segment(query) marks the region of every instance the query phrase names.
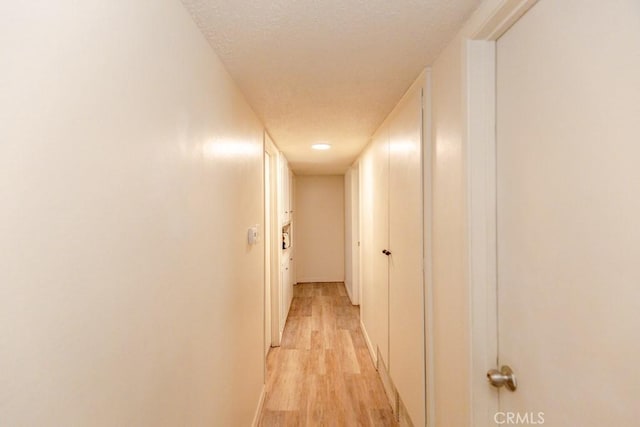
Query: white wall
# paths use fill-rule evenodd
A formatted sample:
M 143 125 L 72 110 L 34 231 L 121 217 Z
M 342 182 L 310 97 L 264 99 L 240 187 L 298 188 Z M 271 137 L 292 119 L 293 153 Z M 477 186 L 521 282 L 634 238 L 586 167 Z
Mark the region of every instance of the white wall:
M 262 221 L 262 126 L 178 0 L 107 1 L 101 0 L 58 2 L 3 2 L 0 8 L 0 170 L 0 416 L 2 425 L 82 425 L 103 426 L 250 425 L 263 387 L 263 246 L 248 247 L 246 228 Z
M 296 282 L 340 282 L 345 280 L 344 267 L 344 177 L 339 174 L 329 176 L 297 176 L 295 190 L 295 209 L 296 227 L 295 231 L 296 259 Z
M 432 118 L 433 162 L 432 254 L 433 299 L 432 304 L 434 377 L 436 426 L 467 425 L 470 414 L 469 369 L 469 295 L 466 272 L 466 232 L 465 201 L 466 196 L 464 167 L 465 151 L 463 136 L 464 132 L 462 94 L 462 40 L 456 39 L 440 56 L 432 67 Z

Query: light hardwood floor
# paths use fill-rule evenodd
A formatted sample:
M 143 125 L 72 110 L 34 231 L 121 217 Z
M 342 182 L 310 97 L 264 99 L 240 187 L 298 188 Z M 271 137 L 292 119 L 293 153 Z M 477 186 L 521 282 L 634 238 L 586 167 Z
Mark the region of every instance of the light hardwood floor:
M 295 285 L 294 297 L 283 335 L 281 347 L 271 349 L 267 358 L 267 382 L 266 395 L 260 426 L 397 426 L 378 374 L 373 365 L 360 329 L 358 307 L 352 306 L 343 283 L 315 283 Z

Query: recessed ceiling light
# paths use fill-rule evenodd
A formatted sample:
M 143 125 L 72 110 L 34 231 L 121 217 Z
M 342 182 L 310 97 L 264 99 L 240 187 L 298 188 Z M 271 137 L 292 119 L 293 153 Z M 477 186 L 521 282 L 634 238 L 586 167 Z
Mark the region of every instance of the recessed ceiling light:
M 313 149 L 318 150 L 329 150 L 331 147 L 331 145 L 326 143 L 319 143 L 317 144 L 313 144 L 312 147 Z

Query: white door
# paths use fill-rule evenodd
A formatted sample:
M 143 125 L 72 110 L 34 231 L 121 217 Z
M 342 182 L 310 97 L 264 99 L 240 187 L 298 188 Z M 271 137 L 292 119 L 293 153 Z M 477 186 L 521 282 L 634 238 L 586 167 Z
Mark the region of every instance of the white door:
M 389 132 L 389 247 L 391 254 L 389 258 L 389 370 L 390 376 L 415 426 L 425 425 L 425 391 L 423 279 L 422 186 L 422 87 L 414 87 L 403 100 L 390 121 Z
M 542 0 L 499 39 L 497 46 L 498 319 L 499 363 L 512 366 L 519 383 L 517 391 L 500 390 L 498 424 L 512 424 L 529 416 L 528 423 L 562 427 L 640 426 L 638 411 L 640 403 L 640 116 L 640 0 Z
M 375 325 L 372 339 L 377 343 L 379 354 L 384 364 L 388 369 L 389 357 L 389 303 L 388 296 L 389 272 L 388 257 L 382 252 L 389 249 L 389 184 L 388 180 L 389 170 L 389 140 L 388 127 L 384 127 L 373 140 L 372 166 L 373 195 L 373 208 L 370 214 L 373 218 L 372 246 L 373 250 L 373 277 L 375 317 L 374 316 Z

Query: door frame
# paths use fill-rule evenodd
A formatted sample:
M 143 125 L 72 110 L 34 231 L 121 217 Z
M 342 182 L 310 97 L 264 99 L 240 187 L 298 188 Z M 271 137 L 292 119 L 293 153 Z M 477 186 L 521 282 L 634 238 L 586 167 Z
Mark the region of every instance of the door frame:
M 345 284 L 349 280 L 351 284 L 351 290 L 347 289 L 352 305 L 359 306 L 360 302 L 361 287 L 360 280 L 360 203 L 359 176 L 359 160 L 356 160 L 345 173 L 345 185 L 349 186 L 345 190 L 345 196 L 349 196 L 345 201 L 345 207 L 349 205 L 349 217 L 345 218 L 345 224 L 348 224 L 351 231 L 346 242 L 346 250 L 350 251 L 350 261 L 347 269 L 345 265 L 345 273 L 350 272 L 349 277 L 345 277 Z
M 280 288 L 280 253 L 278 245 L 278 224 L 279 220 L 278 209 L 278 177 L 279 173 L 278 160 L 279 152 L 269 134 L 265 130 L 264 135 L 264 152 L 270 156 L 270 213 L 269 224 L 265 224 L 265 233 L 270 233 L 270 248 L 265 247 L 265 251 L 269 250 L 270 258 L 270 278 L 270 300 L 271 346 L 275 347 L 280 345 Z
M 485 372 L 498 365 L 497 281 L 497 248 L 496 244 L 497 216 L 496 204 L 497 196 L 496 161 L 496 41 L 539 0 L 497 0 L 483 4 L 486 12 L 481 12 L 478 19 L 472 19 L 464 30 L 466 35 L 465 58 L 465 88 L 466 142 L 467 146 L 466 161 L 468 268 L 470 315 L 471 376 L 470 380 L 471 400 L 471 425 L 482 427 L 491 425 L 492 416 L 498 411 L 498 391 L 487 384 Z
M 360 273 L 360 203 L 359 205 L 360 195 L 359 162 L 356 161 L 352 166 L 351 173 L 351 218 L 352 240 L 351 244 L 352 248 L 352 266 L 351 268 L 352 276 L 353 305 L 360 305 L 361 286 Z
M 271 188 L 272 179 L 271 160 L 271 154 L 267 151 L 263 149 L 263 160 L 264 174 L 263 178 L 264 204 L 264 277 L 265 282 L 264 287 L 264 342 L 263 346 L 265 350 L 265 382 L 266 380 L 266 360 L 271 344 L 271 267 L 271 259 L 272 255 L 271 246 L 271 242 L 273 238 L 271 227 L 271 217 L 272 213 L 271 206 L 273 202 Z

